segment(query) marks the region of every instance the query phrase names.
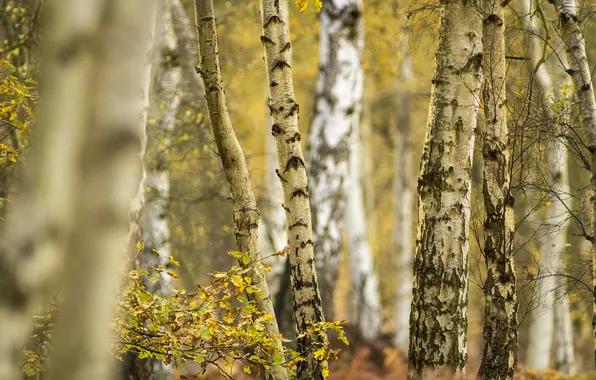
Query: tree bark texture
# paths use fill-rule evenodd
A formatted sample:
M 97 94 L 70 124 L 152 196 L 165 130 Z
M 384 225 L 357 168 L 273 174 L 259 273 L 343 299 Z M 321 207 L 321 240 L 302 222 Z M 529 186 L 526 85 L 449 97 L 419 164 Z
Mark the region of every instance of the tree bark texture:
M 436 378 L 438 372 L 446 371 L 457 377 L 462 377 L 467 359 L 467 312 L 469 228 L 472 156 L 482 80 L 482 22 L 480 13 L 476 4 L 466 0 L 453 1 L 443 1 L 435 70 L 432 86 L 426 137 L 418 185 L 419 203 L 419 221 L 416 254 L 414 264 L 413 298 L 410 320 L 409 359 L 409 379 Z
M 233 129 L 227 106 L 223 85 L 221 72 L 216 24 L 212 0 L 194 0 L 200 55 L 200 73 L 203 79 L 209 113 L 213 134 L 230 188 L 234 205 L 234 220 L 236 241 L 239 251 L 249 254 L 253 268 L 249 273 L 252 284 L 258 288 L 261 294 L 248 294 L 249 299 L 254 302 L 259 311 L 271 315 L 272 319 L 264 323 L 266 331 L 273 339 L 279 338 L 279 333 L 272 302 L 267 285 L 259 251 L 258 234 L 259 213 L 253 191 L 245 158 L 238 140 Z M 281 340 L 277 339 L 277 346 L 275 352 L 270 353 L 270 368 L 265 368 L 265 378 L 270 379 L 287 379 L 288 375 L 285 367 L 279 364 L 283 360 Z
M 518 342 L 517 323 L 516 275 L 513 254 L 514 215 L 513 207 L 513 197 L 511 193 L 511 155 L 508 142 L 509 136 L 507 117 L 505 79 L 506 75 L 504 10 L 500 3 L 493 0 L 483 0 L 483 72 L 484 76 L 483 103 L 485 118 L 485 128 L 482 137 L 482 152 L 484 164 L 483 185 L 483 194 L 486 216 L 484 226 L 484 244 L 483 251 L 487 268 L 487 273 L 484 285 L 485 305 L 483 354 L 479 371 L 479 379 L 513 379 L 517 361 Z
M 111 341 L 109 326 L 114 316 L 116 300 L 116 287 L 124 263 L 123 256 L 132 201 L 137 197 L 142 173 L 142 154 L 144 150 L 146 114 L 150 65 L 147 59 L 152 46 L 152 34 L 156 11 L 155 1 L 102 1 L 99 8 L 84 11 L 100 13 L 98 33 L 90 37 L 94 61 L 93 75 L 84 85 L 88 92 L 84 123 L 86 130 L 83 143 L 78 152 L 76 173 L 79 177 L 79 184 L 74 202 L 76 211 L 72 231 L 67 248 L 64 299 L 56 329 L 56 350 L 51 358 L 52 364 L 50 379 L 103 379 L 112 377 L 113 358 L 110 353 Z
M 345 219 L 346 197 L 345 193 L 349 174 L 349 158 L 352 142 L 351 136 L 359 123 L 362 108 L 363 72 L 361 67 L 363 40 L 363 21 L 361 17 L 362 5 L 361 0 L 326 0 L 320 15 L 320 37 L 319 74 L 316 91 L 315 113 L 308 139 L 308 165 L 314 240 L 317 271 L 325 315 L 329 319 L 333 319 L 333 296 L 336 285 L 341 257 L 341 248 L 343 224 Z
M 290 275 L 293 292 L 294 308 L 299 338 L 297 342 L 298 350 L 307 360 L 298 364 L 297 379 L 319 380 L 324 378 L 319 362 L 313 357 L 315 347 L 313 343 L 322 343 L 322 337 L 319 333 L 306 331 L 311 324 L 324 321 L 315 264 L 312 227 L 307 173 L 300 143 L 301 138 L 298 127 L 298 109 L 292 80 L 291 59 L 291 45 L 289 37 L 289 26 L 287 22 L 287 2 L 278 0 L 261 0 L 261 12 L 263 29 L 261 39 L 264 47 L 267 78 L 270 92 L 269 109 L 273 120 L 272 133 L 276 142 L 278 161 L 277 173 L 283 189 L 289 252 Z
M 558 27 L 566 47 L 566 53 L 569 65 L 566 72 L 571 76 L 580 114 L 580 121 L 587 137 L 588 147 L 591 153 L 591 166 L 592 174 L 591 187 L 593 192 L 596 187 L 596 101 L 594 95 L 594 90 L 589 66 L 585 48 L 585 39 L 581 31 L 574 0 L 550 0 L 554 5 L 559 17 Z M 596 236 L 596 200 L 593 196 L 592 201 L 592 236 Z M 592 241 L 593 269 L 596 273 L 596 245 Z M 596 310 L 593 318 L 594 341 L 596 346 Z M 596 291 L 596 276 L 594 276 L 594 288 Z M 596 308 L 596 296 L 593 302 Z M 595 362 L 596 360 L 596 349 L 595 351 Z

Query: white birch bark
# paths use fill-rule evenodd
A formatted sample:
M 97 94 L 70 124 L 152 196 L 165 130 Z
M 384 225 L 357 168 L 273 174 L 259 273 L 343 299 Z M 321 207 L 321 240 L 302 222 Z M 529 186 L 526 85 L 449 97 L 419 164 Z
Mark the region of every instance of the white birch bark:
M 511 155 L 509 147 L 509 134 L 506 103 L 505 13 L 502 5 L 494 0 L 483 0 L 483 69 L 484 75 L 483 102 L 485 126 L 481 136 L 483 165 L 483 194 L 485 211 L 483 253 L 487 269 L 486 278 L 483 285 L 485 305 L 483 333 L 484 338 L 483 353 L 478 375 L 480 379 L 502 380 L 514 378 L 517 361 L 518 345 L 518 334 L 516 286 L 516 274 L 513 253 L 514 224 L 513 197 L 511 193 Z
M 367 217 L 365 211 L 363 190 L 360 176 L 363 159 L 361 146 L 362 142 L 358 128 L 352 131 L 353 137 L 349 165 L 350 171 L 346 187 L 347 199 L 345 217 L 345 230 L 347 237 L 348 254 L 352 279 L 353 307 L 356 322 L 363 337 L 370 340 L 376 338 L 380 331 L 382 320 L 382 314 L 377 275 L 374 270 L 374 260 L 368 237 Z
M 554 192 L 548 212 L 547 219 L 553 227 L 553 239 L 550 243 L 552 248 L 560 256 L 559 273 L 566 273 L 565 260 L 568 231 L 571 221 L 569 210 L 572 206 L 572 200 L 570 195 L 569 168 L 568 150 L 563 142 L 565 136 L 554 136 L 555 140 L 548 154 L 548 167 L 552 169 L 551 176 L 552 191 Z M 567 375 L 573 375 L 576 371 L 573 329 L 568 295 L 567 278 L 558 275 L 556 281 L 554 319 L 554 333 L 553 344 L 555 348 L 554 355 L 555 369 Z M 563 44 L 561 40 L 555 52 L 558 61 L 553 61 L 551 66 L 558 71 L 555 76 L 557 85 L 554 91 L 554 98 L 566 105 L 571 103 L 570 94 L 564 91 L 565 87 L 572 87 L 571 79 L 568 74 L 559 69 L 559 61 L 565 68 L 569 65 L 563 51 Z M 570 122 L 566 116 L 567 107 L 563 107 L 561 116 L 566 122 Z
M 553 110 L 555 94 L 552 78 L 542 57 L 542 49 L 538 30 L 535 20 L 531 15 L 535 12 L 531 4 L 531 0 L 522 1 L 522 22 L 530 34 L 529 45 L 530 62 L 535 82 L 541 94 L 541 102 L 551 129 L 552 140 L 547 148 L 546 161 L 547 180 L 550 187 L 550 193 L 544 215 L 545 234 L 540 233 L 538 241 L 541 254 L 539 262 L 539 305 L 533 311 L 532 323 L 530 329 L 527 360 L 528 367 L 541 369 L 550 367 L 553 342 L 556 333 L 559 339 L 555 352 L 559 360 L 555 360 L 555 364 L 558 369 L 568 373 L 573 371 L 572 328 L 564 278 L 556 275 L 564 269 L 564 258 L 567 232 L 569 225 L 568 207 L 570 207 L 567 149 L 563 142 L 556 124 L 557 117 Z M 532 220 L 535 227 L 539 225 L 533 216 Z M 555 328 L 555 320 L 562 324 Z
M 145 140 L 145 124 L 150 66 L 148 60 L 156 11 L 155 2 L 142 0 L 124 2 L 104 1 L 100 10 L 100 29 L 92 38 L 94 61 L 93 77 L 85 84 L 88 90 L 93 89 L 88 98 L 85 141 L 79 152 L 80 157 L 77 161 L 77 171 L 80 175 L 80 184 L 75 198 L 76 212 L 67 252 L 64 300 L 56 330 L 56 349 L 52 357 L 51 379 L 103 379 L 112 377 L 113 358 L 110 353 L 111 341 L 109 326 L 115 314 L 116 289 L 124 260 L 122 258 L 131 203 L 137 194 L 142 174 L 142 153 Z
M 28 173 L 5 223 L 5 231 L 0 258 L 0 318 L 0 378 L 10 380 L 23 378 L 20 363 L 23 348 L 31 326 L 31 315 L 51 293 L 62 269 L 65 250 L 71 235 L 75 206 L 73 200 L 76 196 L 78 180 L 76 168 L 79 151 L 87 118 L 89 89 L 88 85 L 94 74 L 94 61 L 92 43 L 100 27 L 102 1 L 96 0 L 81 1 L 63 0 L 45 4 L 44 63 L 41 70 L 42 80 L 40 110 L 31 143 L 31 153 L 25 157 L 28 163 Z
M 171 254 L 170 241 L 170 230 L 167 219 L 167 205 L 170 192 L 168 153 L 160 151 L 156 146 L 156 156 L 148 158 L 146 165 L 148 169 L 145 184 L 148 193 L 141 219 L 141 227 L 146 257 L 155 264 L 165 265 L 169 262 L 168 258 Z M 164 146 L 168 147 L 171 143 L 170 137 L 175 127 L 177 113 L 182 99 L 178 93 L 182 75 L 182 68 L 176 63 L 170 61 L 170 57 L 158 52 L 156 62 L 159 66 L 155 70 L 157 75 L 153 75 L 159 82 L 154 86 L 158 88 L 153 91 L 156 102 L 164 104 L 162 112 L 153 126 L 149 125 L 147 129 L 153 129 L 152 134 L 158 137 Z M 167 54 L 177 49 L 176 35 L 173 26 L 171 1 L 163 1 L 159 18 L 161 26 L 159 34 L 156 38 L 156 49 Z M 171 277 L 164 273 L 160 282 L 153 284 L 149 284 L 150 291 L 168 294 L 171 286 Z M 160 253 L 156 264 L 156 253 Z
M 464 0 L 443 2 L 434 78 L 433 77 L 426 137 L 418 184 L 419 204 L 419 219 L 417 245 L 414 267 L 413 298 L 410 322 L 409 357 L 409 379 L 427 378 L 432 379 L 437 378 L 439 372 L 449 372 L 457 378 L 462 378 L 467 358 L 467 333 L 468 264 L 470 205 L 472 158 L 482 76 L 482 22 L 480 13 L 476 6 Z
M 592 190 L 596 189 L 596 104 L 592 79 L 585 49 L 585 39 L 581 32 L 574 0 L 552 0 L 559 17 L 558 27 L 566 48 L 568 63 L 567 72 L 571 77 L 580 113 L 580 120 L 587 137 L 588 147 L 592 155 L 591 163 L 592 177 L 591 184 Z M 596 213 L 592 214 L 592 236 L 596 236 Z M 596 271 L 596 247 L 593 240 L 592 248 L 593 258 L 593 270 Z M 593 318 L 594 338 L 596 345 L 596 310 Z M 592 208 L 596 211 L 596 199 L 592 199 Z M 596 290 L 596 277 L 594 277 L 594 287 Z M 596 296 L 594 300 L 596 306 Z
M 412 301 L 412 263 L 414 255 L 413 218 L 415 191 L 414 179 L 415 175 L 412 170 L 413 150 L 410 134 L 411 122 L 410 118 L 411 106 L 411 96 L 408 86 L 413 80 L 410 57 L 404 57 L 400 70 L 401 76 L 397 91 L 398 98 L 397 111 L 397 127 L 395 133 L 394 162 L 394 182 L 393 186 L 394 214 L 393 234 L 396 251 L 397 286 L 396 293 L 396 305 L 394 322 L 395 328 L 395 336 L 394 341 L 397 347 L 406 352 L 408 348 L 410 308 Z
M 297 376 L 299 380 L 319 380 L 325 378 L 321 369 L 321 363 L 315 359 L 314 354 L 317 344 L 323 343 L 323 337 L 320 333 L 307 331 L 312 324 L 324 321 L 315 263 L 312 224 L 309 200 L 308 178 L 300 142 L 301 138 L 298 127 L 298 115 L 299 107 L 296 101 L 292 77 L 290 32 L 287 20 L 288 10 L 286 1 L 270 0 L 261 0 L 262 32 L 261 38 L 265 54 L 265 64 L 270 96 L 268 107 L 273 120 L 272 133 L 276 142 L 278 161 L 277 173 L 283 189 L 289 252 L 288 257 L 298 337 L 297 342 L 298 351 L 306 360 L 298 363 Z
M 319 73 L 316 92 L 315 114 L 308 139 L 308 164 L 314 239 L 317 270 L 325 314 L 328 319 L 333 319 L 333 295 L 336 284 L 341 256 L 341 235 L 345 218 L 345 187 L 348 180 L 350 147 L 353 142 L 351 135 L 360 120 L 363 85 L 363 74 L 361 66 L 363 37 L 363 23 L 361 17 L 362 0 L 327 0 L 323 6 L 320 16 L 320 38 Z
M 194 0 L 195 18 L 200 55 L 200 74 L 203 79 L 212 131 L 230 188 L 234 205 L 234 218 L 235 233 L 238 250 L 249 255 L 252 265 L 248 274 L 253 285 L 259 289 L 260 294 L 249 294 L 248 298 L 255 303 L 256 308 L 262 313 L 271 315 L 271 319 L 264 322 L 265 331 L 274 342 L 276 350 L 268 353 L 270 366 L 264 368 L 265 377 L 274 380 L 288 379 L 287 369 L 280 364 L 283 359 L 283 350 L 281 342 L 278 338 L 279 332 L 271 298 L 265 277 L 265 272 L 260 262 L 261 258 L 259 251 L 258 234 L 259 214 L 245 158 L 231 122 L 224 91 L 219 58 L 219 51 L 215 17 L 212 0 Z

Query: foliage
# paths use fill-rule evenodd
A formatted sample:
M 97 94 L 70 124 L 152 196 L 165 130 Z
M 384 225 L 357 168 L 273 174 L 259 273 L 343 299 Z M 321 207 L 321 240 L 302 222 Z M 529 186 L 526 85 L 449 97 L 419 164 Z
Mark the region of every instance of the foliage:
M 248 275 L 251 265 L 263 265 L 259 263 L 250 263 L 248 255 L 237 252 L 230 252 L 245 265 L 232 267 L 229 271 L 211 273 L 212 280 L 209 286 L 198 285 L 194 292 L 183 289 L 174 290 L 172 295 L 154 294 L 147 291 L 145 284 L 159 282 L 164 276 L 179 277 L 164 265 L 150 265 L 144 268 L 129 270 L 119 304 L 117 316 L 112 324 L 116 342 L 114 349 L 117 355 L 127 352 L 136 352 L 140 358 L 152 358 L 176 365 L 191 361 L 199 365 L 204 373 L 209 366 L 215 366 L 226 377 L 236 363 L 240 363 L 245 373 L 258 373 L 261 367 L 268 368 L 274 365 L 286 366 L 292 374 L 297 363 L 304 359 L 295 351 L 287 349 L 274 355 L 274 362 L 267 360 L 275 350 L 275 343 L 280 339 L 285 342 L 290 342 L 281 336 L 269 336 L 265 331 L 264 323 L 273 316 L 259 312 L 255 305 L 245 295 L 259 293 Z M 54 312 L 37 315 L 37 325 L 41 327 L 32 338 L 37 349 L 28 349 L 24 352 L 23 369 L 27 376 L 32 376 L 43 370 L 45 347 L 50 339 Z M 324 371 L 328 372 L 326 362 L 337 358 L 338 349 L 329 348 L 329 341 L 325 339 L 324 343 L 314 349 L 316 359 L 320 361 Z M 341 322 L 314 323 L 307 332 L 319 332 L 325 336 L 328 329 L 336 330 L 339 340 L 348 345 Z M 169 264 L 176 266 L 181 265 L 170 255 Z
M 306 9 L 308 5 L 308 0 L 296 0 L 296 4 L 300 12 L 304 12 Z M 313 5 L 315 8 L 316 12 L 320 12 L 323 6 L 323 4 L 321 0 L 311 0 Z

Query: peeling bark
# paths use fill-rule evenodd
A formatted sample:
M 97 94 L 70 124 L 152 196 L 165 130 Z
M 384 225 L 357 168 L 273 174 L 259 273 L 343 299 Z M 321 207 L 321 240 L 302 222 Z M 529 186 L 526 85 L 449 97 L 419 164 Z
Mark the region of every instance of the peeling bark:
M 342 229 L 345 218 L 346 197 L 345 192 L 349 174 L 349 156 L 353 141 L 351 137 L 359 122 L 362 106 L 363 74 L 361 66 L 363 38 L 363 22 L 361 16 L 362 0 L 326 0 L 320 15 L 320 39 L 319 72 L 316 92 L 315 113 L 308 139 L 308 166 L 309 182 L 317 272 L 325 314 L 328 319 L 333 319 L 333 296 L 336 285 L 341 254 Z
M 259 311 L 271 315 L 272 319 L 264 323 L 267 334 L 277 341 L 275 352 L 270 353 L 270 368 L 265 368 L 265 377 L 269 379 L 287 379 L 288 375 L 285 367 L 281 366 L 276 357 L 283 352 L 281 340 L 277 339 L 279 332 L 271 298 L 265 277 L 265 272 L 260 262 L 261 258 L 259 251 L 258 235 L 259 213 L 250 180 L 247 164 L 239 142 L 234 132 L 228 110 L 222 81 L 216 24 L 212 0 L 195 0 L 194 4 L 200 53 L 200 66 L 199 71 L 203 80 L 213 134 L 230 188 L 234 205 L 234 220 L 236 241 L 239 251 L 249 254 L 252 264 L 251 269 L 248 273 L 252 284 L 259 289 L 261 295 L 253 294 L 248 295 L 249 300 L 253 301 Z
M 298 363 L 297 378 L 301 380 L 318 380 L 324 378 L 318 361 L 314 358 L 313 353 L 315 348 L 313 344 L 323 342 L 320 333 L 306 331 L 311 324 L 324 321 L 315 265 L 311 216 L 309 201 L 308 179 L 301 146 L 298 125 L 298 106 L 296 102 L 292 79 L 291 60 L 291 45 L 289 37 L 289 26 L 287 22 L 287 1 L 271 0 L 261 0 L 261 9 L 263 32 L 261 39 L 264 47 L 267 78 L 270 92 L 269 109 L 273 120 L 272 133 L 276 142 L 278 161 L 277 173 L 283 189 L 289 252 L 290 277 L 293 291 L 294 306 L 298 336 L 297 347 L 300 353 L 306 360 Z
M 513 379 L 517 361 L 518 342 L 517 325 L 516 275 L 513 253 L 514 218 L 510 171 L 511 155 L 508 144 L 509 134 L 507 123 L 507 117 L 505 80 L 506 75 L 504 10 L 501 5 L 493 0 L 484 0 L 483 9 L 483 71 L 484 75 L 483 104 L 486 124 L 482 139 L 482 151 L 484 164 L 483 185 L 483 192 L 486 215 L 484 226 L 484 244 L 483 251 L 487 268 L 487 273 L 484 285 L 485 305 L 483 354 L 479 371 L 479 379 Z
M 591 153 L 592 171 L 591 187 L 593 191 L 596 187 L 596 103 L 591 75 L 585 48 L 585 40 L 581 31 L 574 0 L 550 0 L 554 5 L 559 17 L 558 27 L 566 46 L 566 53 L 569 65 L 566 72 L 571 76 L 580 113 L 580 120 L 587 138 L 588 147 Z M 592 219 L 592 236 L 596 236 L 596 203 L 596 199 L 592 198 L 592 205 L 593 212 Z M 593 318 L 594 341 L 596 346 L 596 296 L 594 302 L 595 310 Z M 596 271 L 596 246 L 592 241 L 593 270 Z M 596 291 L 596 276 L 594 276 L 594 288 Z M 595 351 L 595 362 L 596 360 L 596 349 Z
M 413 298 L 410 320 L 409 365 L 408 379 L 436 378 L 439 372 L 446 371 L 458 378 L 462 378 L 467 358 L 467 310 L 469 230 L 472 158 L 482 76 L 482 19 L 476 5 L 464 0 L 452 1 L 443 1 L 435 70 L 432 86 L 426 137 L 418 184 L 419 204 L 419 221 L 416 254 L 414 262 Z

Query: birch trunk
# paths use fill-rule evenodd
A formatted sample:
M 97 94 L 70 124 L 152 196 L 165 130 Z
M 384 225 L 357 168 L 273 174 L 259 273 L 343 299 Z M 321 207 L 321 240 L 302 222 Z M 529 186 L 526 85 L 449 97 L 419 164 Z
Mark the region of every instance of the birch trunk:
M 542 253 L 538 264 L 540 269 L 540 278 L 537 288 L 539 292 L 539 303 L 536 308 L 531 311 L 532 321 L 530 326 L 528 347 L 526 363 L 530 368 L 544 369 L 550 367 L 550 362 L 554 330 L 554 317 L 553 310 L 554 300 L 555 278 L 549 274 L 554 267 L 553 256 Z M 549 94 L 552 94 L 552 82 L 541 55 L 540 35 L 533 15 L 535 11 L 532 6 L 532 0 L 520 0 L 521 17 L 522 25 L 529 35 L 528 42 L 528 49 L 531 64 L 529 68 L 533 76 L 534 84 L 542 94 L 542 101 L 552 103 L 552 99 L 549 100 Z M 536 232 L 539 224 L 536 220 L 537 216 L 535 212 L 528 218 L 532 227 Z M 538 239 L 538 249 L 542 250 L 545 244 L 544 240 Z M 532 181 L 536 179 L 536 175 L 532 175 Z M 548 109 L 549 107 L 545 102 L 544 107 Z
M 308 179 L 301 146 L 298 125 L 298 106 L 296 102 L 292 79 L 290 34 L 287 19 L 287 1 L 271 0 L 261 0 L 261 9 L 263 32 L 261 39 L 264 47 L 267 78 L 270 92 L 269 109 L 273 120 L 272 133 L 276 142 L 278 161 L 277 173 L 283 189 L 289 252 L 290 276 L 293 292 L 294 308 L 296 319 L 298 336 L 297 345 L 299 352 L 306 360 L 298 363 L 297 378 L 301 380 L 318 380 L 324 378 L 320 365 L 313 355 L 316 345 L 323 341 L 320 333 L 306 331 L 311 324 L 324 321 L 315 265 L 311 216 L 309 201 Z
M 320 15 L 320 48 L 315 113 L 308 139 L 308 164 L 314 239 L 317 271 L 325 314 L 328 319 L 333 319 L 333 296 L 338 274 L 341 256 L 341 243 L 346 203 L 345 188 L 348 181 L 350 146 L 353 142 L 351 135 L 358 126 L 362 106 L 363 74 L 361 66 L 363 38 L 363 24 L 361 16 L 362 0 L 326 0 Z
M 131 203 L 137 195 L 142 174 L 142 155 L 145 139 L 145 124 L 150 64 L 147 59 L 152 44 L 151 37 L 156 11 L 155 2 L 137 0 L 125 2 L 103 1 L 101 9 L 92 9 L 101 15 L 98 33 L 91 37 L 94 60 L 93 76 L 85 85 L 88 91 L 93 88 L 86 105 L 86 135 L 79 153 L 77 172 L 81 176 L 75 201 L 76 213 L 67 251 L 64 300 L 56 330 L 56 349 L 52 359 L 51 379 L 103 379 L 112 377 L 111 335 L 108 328 L 114 316 L 116 299 L 116 288 L 124 261 L 122 257 Z M 138 90 L 144 86 L 141 97 Z
M 484 341 L 483 354 L 479 371 L 479 379 L 513 379 L 516 367 L 518 346 L 517 319 L 516 276 L 513 249 L 514 224 L 513 197 L 511 193 L 511 155 L 508 144 L 509 134 L 507 123 L 507 117 L 505 79 L 506 75 L 504 10 L 501 5 L 493 0 L 484 0 L 483 7 L 483 70 L 484 74 L 483 103 L 486 123 L 483 135 L 482 150 L 484 164 L 483 185 L 483 192 L 486 215 L 484 226 L 484 253 L 487 269 L 484 291 L 485 296 Z
M 570 192 L 568 178 L 568 160 L 567 149 L 560 135 L 559 128 L 556 124 L 557 115 L 553 112 L 554 106 L 555 92 L 549 72 L 542 56 L 538 31 L 533 17 L 534 11 L 531 6 L 531 1 L 523 1 L 522 13 L 524 26 L 530 32 L 529 50 L 535 82 L 539 88 L 542 103 L 552 139 L 549 143 L 546 158 L 547 179 L 550 193 L 544 215 L 546 232 L 538 237 L 541 254 L 539 262 L 541 277 L 539 289 L 540 304 L 533 312 L 533 322 L 530 328 L 527 365 L 532 368 L 549 368 L 554 337 L 557 341 L 555 348 L 555 368 L 568 374 L 574 371 L 574 356 L 572 344 L 573 338 L 568 298 L 566 292 L 566 280 L 556 275 L 561 271 L 565 271 L 564 258 L 567 232 L 569 225 L 568 209 L 570 200 Z
M 356 129 L 352 131 L 353 137 L 350 157 L 349 161 L 350 171 L 346 188 L 347 192 L 347 200 L 345 216 L 345 233 L 346 231 L 353 292 L 353 310 L 355 310 L 355 320 L 363 337 L 367 339 L 372 340 L 377 337 L 380 331 L 382 320 L 382 314 L 377 275 L 374 270 L 373 265 L 374 260 L 368 237 L 367 217 L 365 212 L 364 203 L 363 187 L 360 179 L 361 167 L 363 161 L 362 152 L 362 144 L 360 132 Z
M 0 260 L 0 321 L 0 378 L 8 380 L 22 379 L 21 355 L 31 327 L 31 315 L 51 293 L 62 269 L 65 251 L 72 230 L 75 207 L 73 200 L 77 192 L 78 179 L 76 170 L 79 148 L 83 140 L 89 91 L 88 84 L 95 74 L 92 42 L 100 27 L 100 10 L 102 2 L 63 0 L 45 4 L 44 45 L 46 52 L 42 69 L 42 81 L 40 110 L 31 143 L 32 149 L 28 157 L 28 173 L 14 204 L 14 210 L 8 216 Z
M 410 309 L 412 301 L 412 262 L 414 255 L 414 244 L 413 229 L 414 221 L 412 216 L 414 208 L 415 187 L 413 179 L 415 175 L 412 170 L 413 148 L 410 135 L 411 123 L 410 115 L 411 111 L 411 95 L 408 85 L 413 81 L 410 57 L 405 57 L 401 67 L 401 80 L 398 84 L 397 124 L 394 153 L 395 158 L 394 165 L 394 182 L 393 186 L 394 202 L 394 219 L 393 234 L 397 257 L 396 264 L 397 273 L 396 306 L 394 323 L 395 327 L 395 345 L 403 351 L 407 352 L 408 344 Z
M 244 155 L 234 131 L 228 111 L 223 85 L 219 57 L 218 39 L 216 29 L 216 23 L 212 0 L 195 0 L 194 4 L 200 53 L 200 73 L 203 79 L 209 113 L 213 134 L 230 188 L 234 205 L 234 220 L 236 241 L 239 251 L 249 254 L 253 268 L 249 273 L 253 285 L 259 289 L 261 295 L 253 294 L 248 295 L 249 299 L 254 302 L 259 311 L 271 315 L 273 319 L 264 322 L 266 333 L 277 342 L 275 352 L 271 352 L 269 357 L 271 366 L 265 369 L 265 377 L 273 379 L 288 379 L 287 369 L 279 364 L 283 359 L 283 348 L 278 338 L 279 332 L 268 287 L 265 278 L 265 272 L 260 262 L 258 235 L 259 213 L 250 181 L 250 177 Z
M 467 324 L 469 225 L 472 158 L 482 76 L 482 20 L 477 7 L 464 0 L 443 2 L 435 69 L 432 87 L 426 138 L 418 184 L 419 200 L 419 220 L 417 246 L 414 267 L 413 297 L 410 323 L 409 356 L 409 379 L 436 378 L 439 372 L 445 371 L 462 379 L 467 358 L 466 330 Z
M 559 17 L 558 27 L 566 47 L 566 53 L 569 65 L 566 72 L 571 76 L 580 113 L 580 120 L 585 132 L 589 149 L 591 153 L 592 169 L 592 177 L 591 184 L 592 190 L 596 189 L 596 103 L 590 70 L 585 49 L 585 40 L 581 31 L 574 0 L 550 0 L 554 5 Z M 593 271 L 596 266 L 596 245 L 592 241 Z M 592 236 L 596 236 L 596 213 L 593 212 L 592 228 L 593 228 Z M 594 338 L 596 346 L 596 310 L 593 319 Z M 592 198 L 592 209 L 596 212 L 596 199 Z M 596 275 L 593 284 L 596 291 Z M 596 296 L 593 303 L 596 307 Z
M 560 258 L 559 271 L 566 272 L 565 257 L 566 253 L 568 231 L 571 221 L 569 210 L 572 206 L 572 201 L 570 193 L 568 149 L 562 141 L 566 137 L 558 135 L 555 131 L 553 145 L 548 153 L 547 165 L 551 168 L 550 177 L 550 183 L 554 194 L 551 198 L 551 205 L 547 210 L 547 218 L 552 226 L 553 236 L 550 246 L 556 250 Z M 573 375 L 576 371 L 573 330 L 568 294 L 567 278 L 557 275 L 556 280 L 555 298 L 557 302 L 554 310 L 554 331 L 553 344 L 555 348 L 554 355 L 555 369 L 567 375 Z M 564 67 L 568 66 L 567 60 L 562 50 L 563 46 L 562 41 L 560 42 L 561 51 L 555 51 L 556 63 L 554 58 L 551 66 L 558 71 L 556 77 L 557 86 L 554 91 L 554 98 L 567 105 L 572 103 L 564 89 L 567 86 L 572 89 L 571 79 L 567 73 L 559 69 L 559 61 Z M 561 111 L 566 123 L 571 121 L 566 116 L 565 106 Z

